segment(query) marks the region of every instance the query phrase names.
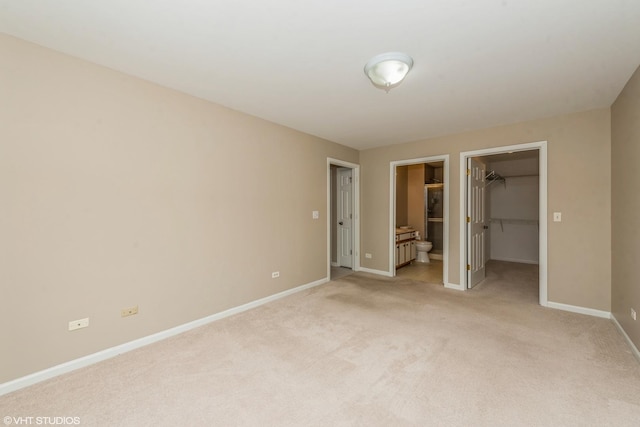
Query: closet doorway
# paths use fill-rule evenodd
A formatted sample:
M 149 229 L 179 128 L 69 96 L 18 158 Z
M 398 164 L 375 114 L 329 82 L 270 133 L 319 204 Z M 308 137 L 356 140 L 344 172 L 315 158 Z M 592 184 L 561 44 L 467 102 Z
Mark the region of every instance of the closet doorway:
M 528 264 L 538 266 L 538 298 L 541 305 L 547 306 L 547 185 L 546 142 L 540 142 L 461 153 L 461 223 L 460 227 L 461 241 L 461 289 L 470 289 L 483 281 L 487 262 L 491 260 L 490 265 L 516 263 L 512 266 Z

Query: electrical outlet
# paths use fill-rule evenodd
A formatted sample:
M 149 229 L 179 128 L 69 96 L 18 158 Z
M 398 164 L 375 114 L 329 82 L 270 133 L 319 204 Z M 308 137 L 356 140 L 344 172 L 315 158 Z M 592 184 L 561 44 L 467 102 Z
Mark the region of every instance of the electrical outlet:
M 277 278 L 281 275 L 280 274 L 277 270 L 276 272 L 272 272 L 272 278 Z
M 121 317 L 125 317 L 138 314 L 138 307 L 136 304 L 136 306 L 128 308 L 125 308 L 121 310 Z
M 85 319 L 80 319 L 72 321 L 69 322 L 68 326 L 68 330 L 71 331 L 79 329 L 88 327 L 89 325 L 89 318 L 83 318 Z
M 315 219 L 319 219 L 319 211 L 312 211 L 312 218 Z
M 631 316 L 634 321 L 638 319 L 637 318 L 636 312 L 632 307 L 630 312 L 631 314 Z
M 372 254 L 370 253 L 365 253 L 365 258 L 370 259 L 372 258 Z

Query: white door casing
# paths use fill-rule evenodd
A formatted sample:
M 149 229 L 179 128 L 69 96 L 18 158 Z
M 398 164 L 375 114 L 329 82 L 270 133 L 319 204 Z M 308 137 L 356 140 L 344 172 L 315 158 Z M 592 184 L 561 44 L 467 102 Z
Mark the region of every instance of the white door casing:
M 547 148 L 547 141 L 540 141 L 536 142 L 525 143 L 460 152 L 460 161 L 459 166 L 461 174 L 459 182 L 460 186 L 459 197 L 459 206 L 461 206 L 459 218 L 460 257 L 459 264 L 460 285 L 450 284 L 450 289 L 467 290 L 468 276 L 466 268 L 468 253 L 466 249 L 469 244 L 467 232 L 466 209 L 462 208 L 468 201 L 468 181 L 465 177 L 469 158 L 520 151 L 538 150 L 539 154 L 539 303 L 543 306 L 550 306 L 555 303 L 548 302 L 548 229 L 547 225 L 548 205 Z
M 353 268 L 353 240 L 352 225 L 353 217 L 352 170 L 348 168 L 338 168 L 338 186 L 337 209 L 338 254 L 338 263 L 340 266 Z
M 467 234 L 468 238 L 467 253 L 467 272 L 468 276 L 467 281 L 468 287 L 472 288 L 485 278 L 485 266 L 486 262 L 485 245 L 486 219 L 485 186 L 486 166 L 478 160 L 473 158 L 469 158 L 467 169 L 468 188 L 467 217 Z
M 337 213 L 338 185 L 337 168 L 347 168 L 351 170 L 352 176 L 352 219 L 351 223 L 352 249 L 353 254 L 352 261 L 353 264 L 351 268 L 355 271 L 367 270 L 361 267 L 359 256 L 360 254 L 360 206 L 359 202 L 360 196 L 359 180 L 360 172 L 360 167 L 358 164 L 335 158 L 327 157 L 326 182 L 327 193 L 326 198 L 326 211 L 334 213 L 326 215 L 326 247 L 327 251 L 326 256 L 326 276 L 328 280 L 331 276 L 331 266 L 338 266 L 338 262 Z

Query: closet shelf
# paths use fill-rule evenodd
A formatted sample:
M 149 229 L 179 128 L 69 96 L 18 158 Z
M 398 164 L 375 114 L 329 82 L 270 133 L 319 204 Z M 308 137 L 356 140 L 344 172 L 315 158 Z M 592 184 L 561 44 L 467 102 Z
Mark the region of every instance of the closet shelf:
M 506 190 L 506 182 L 508 178 L 515 178 L 534 177 L 538 177 L 538 174 L 530 174 L 510 175 L 504 176 L 506 175 L 501 175 L 492 170 L 485 175 L 485 187 L 489 187 L 493 183 L 497 181 L 502 182 Z
M 509 224 L 530 225 L 535 225 L 539 227 L 539 220 L 535 219 L 529 219 L 507 218 L 490 218 L 490 222 L 499 222 L 501 227 L 501 231 L 505 232 L 504 231 L 504 224 Z

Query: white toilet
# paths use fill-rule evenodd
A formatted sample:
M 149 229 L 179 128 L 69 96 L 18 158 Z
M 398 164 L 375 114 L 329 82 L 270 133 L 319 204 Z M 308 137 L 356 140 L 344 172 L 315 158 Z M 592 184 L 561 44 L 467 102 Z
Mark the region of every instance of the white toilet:
M 416 262 L 429 263 L 430 261 L 428 253 L 433 247 L 432 243 L 428 241 L 415 241 L 415 244 L 417 253 Z

